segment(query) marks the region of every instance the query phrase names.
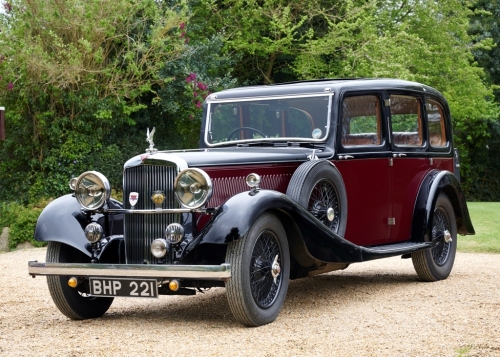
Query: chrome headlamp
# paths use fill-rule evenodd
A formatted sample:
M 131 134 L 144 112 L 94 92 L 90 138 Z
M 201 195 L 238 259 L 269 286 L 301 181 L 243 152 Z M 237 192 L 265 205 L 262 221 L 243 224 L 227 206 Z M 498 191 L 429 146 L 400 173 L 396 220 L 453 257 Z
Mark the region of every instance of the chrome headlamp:
M 195 209 L 204 205 L 210 198 L 212 194 L 212 183 L 210 177 L 202 170 L 195 168 L 189 168 L 191 169 L 186 169 L 180 172 L 178 176 L 176 177 L 174 186 L 175 190 L 175 194 L 181 205 L 186 208 Z
M 74 184 L 75 196 L 76 198 L 83 208 L 90 210 L 95 210 L 101 208 L 109 198 L 111 189 L 110 184 L 106 177 L 98 172 L 94 171 L 88 171 L 79 176 Z

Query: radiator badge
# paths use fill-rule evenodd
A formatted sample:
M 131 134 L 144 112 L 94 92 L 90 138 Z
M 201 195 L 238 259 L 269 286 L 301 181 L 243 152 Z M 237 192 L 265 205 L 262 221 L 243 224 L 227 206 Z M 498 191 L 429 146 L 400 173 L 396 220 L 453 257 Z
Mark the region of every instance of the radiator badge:
M 157 152 L 157 148 L 156 150 L 154 147 L 153 137 L 155 132 L 155 128 L 154 126 L 151 132 L 150 132 L 148 127 L 147 129 L 147 136 L 146 141 L 149 142 L 149 148 L 147 149 L 146 150 L 147 153 L 153 154 Z
M 151 197 L 152 201 L 154 202 L 156 210 L 157 209 L 161 209 L 162 204 L 165 198 L 165 196 L 163 193 L 163 191 L 154 191 L 152 196 Z
M 134 207 L 137 203 L 139 194 L 136 192 L 130 192 L 129 196 L 129 200 L 131 207 L 131 209 L 134 209 Z

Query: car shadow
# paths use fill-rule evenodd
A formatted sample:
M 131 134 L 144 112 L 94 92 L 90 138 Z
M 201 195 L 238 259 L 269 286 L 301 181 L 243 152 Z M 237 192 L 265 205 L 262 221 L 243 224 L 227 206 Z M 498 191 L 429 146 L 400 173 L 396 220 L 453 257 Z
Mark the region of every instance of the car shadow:
M 415 274 L 400 273 L 396 274 L 384 273 L 380 274 L 366 273 L 346 273 L 345 271 L 339 274 L 335 272 L 318 276 L 290 281 L 287 297 L 281 313 L 293 315 L 295 311 L 314 310 L 336 302 L 357 301 L 371 299 L 377 300 L 377 294 L 381 295 L 389 289 L 394 295 L 404 291 L 412 284 L 423 284 Z M 215 288 L 205 294 L 199 293 L 195 296 L 174 296 L 162 297 L 146 304 L 141 299 L 122 307 L 113 308 L 101 319 L 112 320 L 126 320 L 132 317 L 134 321 L 161 325 L 174 324 L 206 323 L 211 327 L 242 327 L 232 316 L 226 297 L 225 288 Z

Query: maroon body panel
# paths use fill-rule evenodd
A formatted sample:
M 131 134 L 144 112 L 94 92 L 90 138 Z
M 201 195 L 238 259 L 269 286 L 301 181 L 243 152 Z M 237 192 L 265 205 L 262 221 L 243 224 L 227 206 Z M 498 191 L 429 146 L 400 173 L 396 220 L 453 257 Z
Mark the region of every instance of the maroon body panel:
M 209 175 L 212 180 L 213 188 L 213 193 L 207 207 L 217 207 L 233 196 L 241 192 L 248 191 L 249 187 L 246 184 L 246 176 L 251 173 L 257 173 L 261 178 L 260 188 L 273 190 L 286 193 L 287 188 L 290 181 L 291 177 L 299 165 L 299 163 L 285 165 L 281 164 L 247 165 L 237 166 L 207 167 L 203 170 Z
M 408 241 L 411 237 L 411 228 L 413 216 L 413 211 L 417 194 L 423 179 L 433 169 L 453 171 L 453 158 L 433 158 L 432 161 L 428 158 L 395 158 L 391 169 L 392 173 L 392 215 L 395 219 L 395 224 L 390 227 L 391 229 L 390 242 Z
M 357 245 L 374 245 L 387 243 L 390 235 L 390 229 L 387 222 L 391 212 L 391 200 L 390 169 L 387 157 L 380 158 L 340 160 L 334 163 L 339 170 L 346 186 L 348 205 L 348 218 L 345 238 Z

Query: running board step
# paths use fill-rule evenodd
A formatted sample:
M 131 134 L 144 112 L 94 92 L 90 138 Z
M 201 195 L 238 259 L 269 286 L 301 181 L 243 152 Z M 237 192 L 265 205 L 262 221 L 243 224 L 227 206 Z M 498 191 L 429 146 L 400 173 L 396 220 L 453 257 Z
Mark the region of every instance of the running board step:
M 362 252 L 362 261 L 364 261 L 387 257 L 409 254 L 422 250 L 432 248 L 432 242 L 402 242 L 404 243 L 399 243 L 376 246 L 368 247 L 360 247 Z

